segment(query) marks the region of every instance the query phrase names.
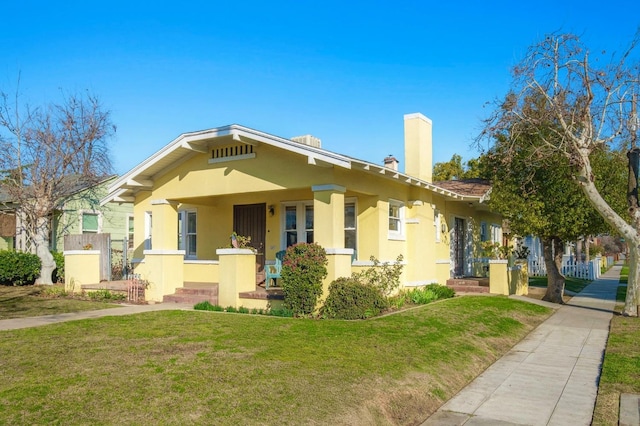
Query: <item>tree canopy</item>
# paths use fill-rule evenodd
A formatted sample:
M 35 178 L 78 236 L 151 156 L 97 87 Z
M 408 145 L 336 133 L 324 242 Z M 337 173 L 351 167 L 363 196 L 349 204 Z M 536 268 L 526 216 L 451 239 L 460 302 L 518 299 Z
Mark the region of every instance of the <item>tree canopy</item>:
M 605 52 L 593 54 L 574 34 L 552 34 L 530 47 L 525 57 L 513 70 L 514 78 L 508 93 L 498 104 L 493 115 L 487 119 L 481 137 L 499 142 L 502 156 L 522 159 L 521 164 L 544 170 L 547 166 L 560 171 L 557 190 L 547 195 L 573 200 L 573 195 L 562 189 L 570 190 L 569 182 L 576 182 L 589 203 L 607 224 L 630 242 L 631 264 L 625 314 L 638 315 L 638 278 L 640 274 L 640 205 L 630 205 L 631 217 L 621 213 L 621 204 L 613 189 L 609 197 L 604 189 L 612 187 L 609 179 L 621 176 L 620 154 L 629 148 L 637 138 L 636 94 L 640 93 L 640 64 L 637 47 L 640 40 L 640 31 L 625 50 L 611 55 Z M 560 229 L 578 229 L 580 222 L 568 217 L 566 223 L 557 218 Z M 541 208 L 532 200 L 523 204 L 521 208 L 534 211 Z M 551 180 L 544 185 L 556 185 L 550 176 L 544 178 Z M 572 203 L 579 206 L 577 197 Z M 523 150 L 523 145 L 532 148 Z
M 35 108 L 21 105 L 17 94 L 13 98 L 4 92 L 0 92 L 0 148 L 4 154 L 0 158 L 0 170 L 6 171 L 2 177 L 2 188 L 9 200 L 18 207 L 16 212 L 21 228 L 29 244 L 42 261 L 41 283 L 51 283 L 51 273 L 55 267 L 49 248 L 50 216 L 75 192 L 98 182 L 112 172 L 109 151 L 109 141 L 115 130 L 109 112 L 105 110 L 96 96 L 88 93 L 63 96 L 62 101 Z

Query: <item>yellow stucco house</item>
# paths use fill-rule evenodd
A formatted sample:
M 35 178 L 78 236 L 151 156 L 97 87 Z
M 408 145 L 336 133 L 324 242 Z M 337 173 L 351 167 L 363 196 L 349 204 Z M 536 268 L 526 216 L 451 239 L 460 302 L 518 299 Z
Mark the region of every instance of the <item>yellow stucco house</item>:
M 375 164 L 322 149 L 319 140 L 310 136 L 287 139 L 238 125 L 232 125 L 181 135 L 114 182 L 102 202 L 134 203 L 134 270 L 148 281 L 147 300 L 160 301 L 186 284 L 218 284 L 220 305 L 266 306 L 266 292 L 261 285 L 264 266 L 274 260 L 276 252 L 298 242 L 316 242 L 325 248 L 329 261 L 326 285 L 335 279 L 371 265 L 370 257 L 392 262 L 402 253 L 404 260 L 402 286 L 417 286 L 435 282 L 443 284 L 451 277 L 473 274 L 478 238 L 488 236 L 501 241 L 501 218 L 489 210 L 484 202 L 491 188 L 485 183 L 452 182 L 436 184 L 432 182 L 432 122 L 421 113 L 404 116 L 404 145 L 406 162 L 403 173 L 398 168 L 398 162 L 392 157 L 385 159 L 385 164 Z M 257 252 L 229 248 L 232 232 L 249 237 Z

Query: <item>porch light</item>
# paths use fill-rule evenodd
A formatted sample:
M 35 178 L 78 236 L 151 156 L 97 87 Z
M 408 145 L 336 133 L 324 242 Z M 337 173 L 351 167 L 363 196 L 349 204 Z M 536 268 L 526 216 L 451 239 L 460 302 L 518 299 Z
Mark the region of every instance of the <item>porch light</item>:
M 273 205 L 269 205 L 268 208 L 268 212 L 270 217 L 273 217 L 275 213 L 275 206 Z

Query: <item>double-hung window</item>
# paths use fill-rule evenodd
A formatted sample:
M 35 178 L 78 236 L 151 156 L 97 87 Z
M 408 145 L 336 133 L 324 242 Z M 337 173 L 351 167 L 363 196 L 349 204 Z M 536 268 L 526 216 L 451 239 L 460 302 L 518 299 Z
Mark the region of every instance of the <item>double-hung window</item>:
M 178 216 L 178 249 L 185 251 L 185 258 L 195 259 L 197 255 L 197 214 L 196 210 L 180 210 Z
M 357 233 L 356 206 L 355 202 L 345 202 L 345 213 L 344 217 L 345 235 L 344 247 L 349 248 L 354 250 L 354 258 L 356 258 L 357 240 Z
M 402 202 L 395 200 L 389 200 L 388 222 L 389 226 L 388 231 L 388 239 L 404 239 L 404 205 Z

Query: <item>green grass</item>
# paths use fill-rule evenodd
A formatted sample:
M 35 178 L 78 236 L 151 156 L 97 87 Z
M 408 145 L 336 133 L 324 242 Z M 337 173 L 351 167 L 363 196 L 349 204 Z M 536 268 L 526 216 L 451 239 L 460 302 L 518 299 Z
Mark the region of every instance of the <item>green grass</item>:
M 586 280 L 570 277 L 565 277 L 565 290 L 568 290 L 572 292 L 577 293 L 581 291 L 593 281 Z M 547 287 L 547 277 L 529 277 L 529 285 L 537 287 Z
M 623 267 L 622 265 L 620 276 L 620 283 L 628 283 L 629 267 L 628 265 L 624 265 Z
M 102 309 L 117 306 L 101 302 L 72 299 L 42 297 L 43 293 L 57 288 L 60 286 L 0 286 L 0 320 L 5 319 L 29 317 L 47 315 Z
M 621 393 L 640 393 L 640 349 L 638 345 L 640 338 L 640 320 L 636 317 L 625 317 L 618 315 L 613 317 L 610 328 L 610 332 L 603 364 L 593 421 L 594 425 L 618 425 L 619 401 Z
M 310 424 L 418 424 L 550 315 L 550 309 L 502 297 L 460 297 L 365 321 L 309 320 L 195 311 L 161 311 L 123 317 L 112 317 L 55 324 L 37 328 L 0 332 L 0 424 L 272 424 L 287 425 Z

